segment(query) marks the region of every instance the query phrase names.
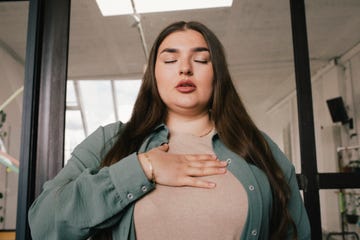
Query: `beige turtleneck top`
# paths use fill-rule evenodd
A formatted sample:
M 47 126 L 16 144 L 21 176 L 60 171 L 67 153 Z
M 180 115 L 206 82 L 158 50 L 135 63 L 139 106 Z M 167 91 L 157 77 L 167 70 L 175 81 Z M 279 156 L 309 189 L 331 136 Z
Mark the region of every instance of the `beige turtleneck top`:
M 158 184 L 155 190 L 136 202 L 135 206 L 134 215 L 136 234 L 137 239 L 142 240 L 178 240 L 182 239 L 211 240 L 239 240 L 247 217 L 248 203 L 247 195 L 245 189 L 235 176 L 229 171 L 225 174 L 202 177 L 216 183 L 215 189 L 208 189 L 189 187 L 171 187 Z M 190 154 L 208 153 L 213 154 L 212 145 L 212 137 L 215 132 L 215 129 L 205 136 L 199 137 L 188 134 L 180 133 L 172 133 L 169 140 L 169 153 Z

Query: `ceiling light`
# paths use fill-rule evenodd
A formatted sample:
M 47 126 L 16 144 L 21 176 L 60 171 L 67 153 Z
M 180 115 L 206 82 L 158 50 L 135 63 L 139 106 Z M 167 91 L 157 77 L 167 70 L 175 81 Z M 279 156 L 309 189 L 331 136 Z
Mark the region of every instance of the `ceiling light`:
M 176 1 L 162 0 L 134 0 L 134 3 L 137 13 L 141 13 L 162 12 L 183 10 L 200 9 L 208 8 L 227 7 L 231 7 L 233 0 L 180 0 Z M 129 14 L 133 14 L 131 0 L 96 0 L 97 3 L 103 15 L 103 16 L 120 15 Z
M 131 14 L 133 13 L 133 9 L 131 4 L 131 0 L 96 0 L 96 1 L 101 12 L 103 16 L 123 15 L 127 14 Z

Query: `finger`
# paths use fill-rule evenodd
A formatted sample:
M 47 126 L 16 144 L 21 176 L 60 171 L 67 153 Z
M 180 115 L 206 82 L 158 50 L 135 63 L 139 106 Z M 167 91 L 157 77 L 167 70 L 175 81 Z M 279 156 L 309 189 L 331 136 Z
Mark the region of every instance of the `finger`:
M 200 168 L 202 167 L 204 168 L 208 167 L 221 168 L 226 167 L 228 163 L 226 161 L 214 160 L 200 160 L 198 161 L 190 161 L 188 162 L 188 166 Z
M 217 185 L 213 182 L 205 181 L 198 178 L 189 177 L 185 179 L 184 182 L 185 185 L 184 186 L 196 187 L 201 188 L 215 188 L 216 186 Z
M 213 154 L 184 154 L 183 156 L 186 160 L 190 161 L 207 160 L 217 160 L 217 156 Z
M 227 169 L 224 167 L 219 168 L 217 167 L 189 167 L 185 170 L 185 174 L 186 174 L 189 176 L 195 176 L 197 177 L 202 176 L 217 175 L 226 173 Z

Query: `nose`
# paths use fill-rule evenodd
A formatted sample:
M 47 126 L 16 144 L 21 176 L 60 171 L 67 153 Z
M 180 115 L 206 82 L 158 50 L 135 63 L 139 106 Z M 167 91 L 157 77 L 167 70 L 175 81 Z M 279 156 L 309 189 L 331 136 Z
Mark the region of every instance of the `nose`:
M 186 60 L 185 60 L 183 61 L 182 61 L 180 66 L 179 73 L 181 75 L 192 76 L 193 74 L 193 72 L 192 67 L 190 62 Z

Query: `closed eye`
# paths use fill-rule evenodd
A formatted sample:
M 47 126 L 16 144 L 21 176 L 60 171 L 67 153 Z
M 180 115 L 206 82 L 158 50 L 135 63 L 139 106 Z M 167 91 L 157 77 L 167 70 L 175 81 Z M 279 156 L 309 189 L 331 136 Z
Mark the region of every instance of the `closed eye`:
M 165 60 L 164 63 L 166 64 L 170 63 L 174 63 L 178 60 Z
M 195 59 L 194 62 L 205 64 L 206 64 L 210 61 L 206 60 Z

